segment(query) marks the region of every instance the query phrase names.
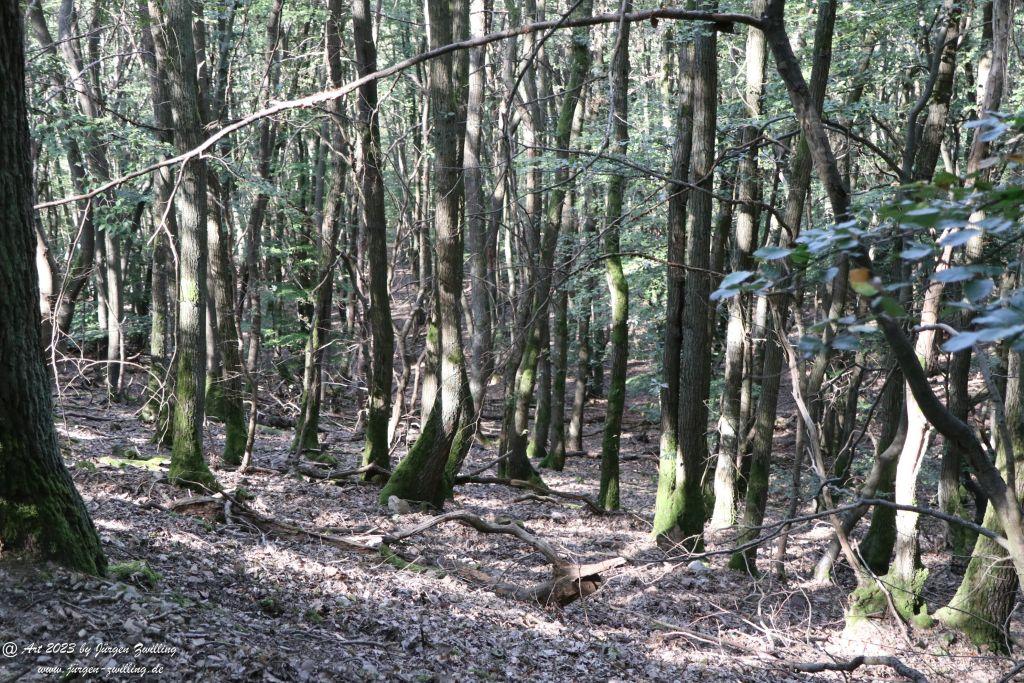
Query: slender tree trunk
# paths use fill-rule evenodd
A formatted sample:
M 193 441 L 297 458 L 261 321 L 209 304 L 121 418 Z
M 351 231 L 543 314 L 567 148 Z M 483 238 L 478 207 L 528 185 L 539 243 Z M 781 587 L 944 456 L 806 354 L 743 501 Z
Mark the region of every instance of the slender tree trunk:
M 685 270 L 672 264 L 684 264 L 686 256 L 686 223 L 688 190 L 683 184 L 671 184 L 668 204 L 667 231 L 668 235 L 666 303 L 667 308 L 662 370 L 659 484 L 655 520 L 655 532 L 666 534 L 677 528 L 677 538 L 668 537 L 670 541 L 686 539 L 703 528 L 703 518 L 697 523 L 694 503 L 689 501 L 694 492 L 685 490 L 685 474 L 679 438 L 680 370 L 682 343 L 682 322 Z M 694 81 L 692 48 L 684 45 L 679 52 L 679 83 L 671 171 L 671 177 L 689 180 L 693 130 L 693 89 Z
M 726 339 L 724 388 L 719 432 L 721 436 L 714 482 L 715 503 L 710 522 L 711 530 L 727 528 L 734 524 L 736 511 L 736 463 L 742 454 L 740 433 L 747 427 L 741 421 L 741 407 L 746 340 L 750 335 L 744 324 L 749 318 L 752 296 L 742 295 L 730 299 Z M 739 165 L 739 198 L 742 203 L 739 208 L 731 258 L 731 269 L 735 271 L 749 270 L 755 247 L 759 213 L 760 189 L 758 173 L 758 148 L 755 144 L 759 129 L 754 125 L 748 125 L 743 130 L 740 142 L 749 146 Z M 744 101 L 750 117 L 755 120 L 761 117 L 767 53 L 763 32 L 749 27 L 746 42 L 746 85 Z M 753 0 L 750 14 L 760 17 L 765 7 L 764 0 Z
M 390 496 L 429 503 L 440 508 L 451 491 L 454 478 L 468 449 L 473 429 L 472 408 L 463 349 L 461 299 L 463 283 L 463 243 L 459 222 L 462 187 L 459 170 L 459 133 L 457 120 L 459 84 L 455 83 L 453 57 L 448 53 L 430 62 L 431 136 L 435 157 L 433 190 L 436 234 L 435 249 L 438 302 L 438 330 L 440 357 L 440 387 L 433 406 L 418 438 L 403 461 L 396 468 L 380 494 L 380 501 L 385 504 Z M 427 9 L 431 28 L 429 45 L 433 48 L 452 42 L 452 11 L 448 0 L 427 0 Z
M 568 431 L 568 451 L 582 452 L 584 448 L 583 438 L 584 412 L 587 396 L 588 381 L 591 371 L 591 298 L 593 290 L 593 276 L 588 276 L 584 281 L 584 286 L 577 291 L 574 303 L 577 319 L 577 360 L 574 378 L 574 386 L 573 401 Z M 580 209 L 582 213 L 579 223 L 579 240 L 581 244 L 596 235 L 596 225 L 590 208 L 591 200 L 591 190 L 589 184 L 583 188 Z
M 367 259 L 369 267 L 370 323 L 372 349 L 365 450 L 363 454 L 363 464 L 374 464 L 386 469 L 390 468 L 388 427 L 392 387 L 392 367 L 394 351 L 394 337 L 388 283 L 387 227 L 385 209 L 376 81 L 371 81 L 359 89 L 359 111 L 361 158 L 360 176 L 362 195 L 362 217 L 367 237 Z M 362 76 L 377 69 L 376 47 L 373 35 L 369 0 L 360 0 L 353 4 L 353 27 L 357 61 L 357 74 Z M 368 478 L 379 476 L 368 473 Z
M 216 198 L 208 209 L 215 213 L 208 235 L 209 258 L 211 282 L 214 288 L 212 299 L 215 305 L 219 354 L 218 374 L 209 385 L 218 387 L 215 392 L 218 417 L 223 420 L 225 431 L 225 443 L 221 458 L 223 464 L 232 467 L 238 466 L 241 462 L 245 447 L 247 431 L 242 392 L 242 382 L 241 353 L 238 330 L 235 319 L 235 303 L 236 279 L 229 251 L 230 236 L 227 221 L 228 199 L 226 191 L 216 175 L 210 175 L 209 194 Z
M 621 224 L 625 217 L 623 210 L 626 180 L 622 172 L 616 171 L 610 176 L 606 195 L 604 243 L 606 275 L 611 311 L 611 331 L 612 355 L 601 457 L 601 482 L 598 502 L 605 510 L 616 510 L 620 507 L 619 478 L 619 456 L 622 418 L 625 406 L 626 380 L 628 357 L 629 289 L 619 254 Z M 611 109 L 612 150 L 615 155 L 625 158 L 628 141 L 629 24 L 624 21 L 619 27 L 609 75 L 609 97 Z M 631 11 L 632 0 L 623 0 L 621 7 L 623 12 Z
M 175 197 L 178 217 L 179 257 L 175 400 L 173 422 L 173 446 L 169 478 L 174 482 L 188 486 L 214 488 L 218 486 L 204 461 L 203 428 L 205 412 L 206 367 L 204 355 L 207 284 L 206 164 L 202 158 L 189 160 L 180 170 L 180 182 Z M 200 114 L 196 62 L 192 32 L 193 0 L 168 0 L 162 3 L 150 0 L 150 13 L 158 29 L 156 44 L 157 60 L 167 75 L 176 149 L 181 153 L 196 147 L 202 140 L 202 120 Z
M 712 201 L 718 92 L 717 33 L 701 26 L 694 40 L 693 77 L 693 131 L 690 178 L 704 190 L 693 193 L 687 203 L 689 231 L 686 236 L 685 259 L 686 266 L 681 321 L 680 387 L 686 387 L 685 394 L 680 394 L 678 452 L 676 466 L 672 468 L 663 451 L 653 533 L 667 542 L 684 544 L 688 548 L 697 549 L 703 547 L 703 527 L 707 517 L 700 478 L 708 458 L 707 431 L 711 354 L 708 332 L 709 269 L 712 225 Z M 717 9 L 717 1 L 700 3 L 701 9 L 712 10 Z
M 168 370 L 168 352 L 166 344 L 169 331 L 168 266 L 171 262 L 170 243 L 177 233 L 176 216 L 173 205 L 174 178 L 170 169 L 161 169 L 154 178 L 154 200 L 151 212 L 156 232 L 151 263 L 150 344 L 150 375 L 147 383 L 146 402 L 142 415 L 154 422 L 154 441 L 171 447 L 171 408 L 170 399 L 172 375 Z M 154 111 L 154 121 L 162 129 L 157 138 L 163 143 L 173 147 L 173 118 L 170 108 L 165 75 L 162 71 L 156 57 L 153 28 L 146 0 L 139 0 L 139 14 L 142 25 L 143 60 L 146 64 L 149 77 L 150 95 Z
M 120 392 L 121 370 L 121 333 L 122 327 L 120 251 L 120 240 L 113 230 L 104 228 L 101 242 L 97 243 L 93 257 L 96 265 L 98 310 L 101 327 L 107 332 L 106 379 L 109 398 L 116 398 Z M 91 64 L 86 68 L 79 42 L 76 12 L 73 0 L 62 0 L 58 12 L 58 45 L 70 75 L 70 83 L 81 111 L 89 120 L 103 117 L 95 86 L 97 79 L 89 77 L 92 70 L 101 68 L 99 64 Z M 102 182 L 110 179 L 110 167 L 105 145 L 97 129 L 92 130 L 84 136 L 85 155 L 89 171 L 97 181 Z M 96 203 L 96 209 L 107 226 L 112 226 L 117 222 L 109 213 L 114 210 L 110 195 L 102 195 Z
M 483 191 L 483 176 L 481 165 L 486 73 L 485 69 L 486 47 L 480 46 L 469 51 L 468 95 L 465 142 L 463 152 L 465 198 L 466 242 L 470 257 L 470 307 L 473 325 L 470 361 L 470 387 L 476 413 L 479 414 L 486 399 L 486 390 L 494 370 L 490 281 L 487 253 L 487 225 Z M 474 38 L 484 35 L 487 29 L 487 3 L 483 0 L 470 0 L 470 37 Z
M 79 207 L 74 217 L 73 233 L 75 237 L 68 259 L 70 266 L 65 274 L 53 305 L 54 322 L 58 336 L 58 344 L 62 343 L 64 337 L 70 333 L 75 307 L 82 291 L 87 283 L 92 269 L 95 247 L 95 232 L 92 201 Z M 47 24 L 40 0 L 34 0 L 28 4 L 28 17 L 36 40 L 44 52 L 53 59 L 59 59 L 57 47 Z M 74 136 L 66 136 L 64 142 L 69 172 L 74 190 L 79 193 L 85 192 L 87 188 L 85 163 L 79 142 Z M 67 84 L 55 75 L 51 79 L 51 89 L 52 97 L 66 98 Z M 56 267 L 51 267 L 52 272 L 56 273 Z M 77 245 L 77 252 L 72 251 Z

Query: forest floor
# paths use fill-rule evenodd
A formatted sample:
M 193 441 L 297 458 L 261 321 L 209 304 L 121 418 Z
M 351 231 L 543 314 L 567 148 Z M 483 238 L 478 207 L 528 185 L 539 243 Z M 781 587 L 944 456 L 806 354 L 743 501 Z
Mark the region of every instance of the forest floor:
M 106 404 L 102 391 L 76 382 L 63 388 L 56 417 L 67 462 L 95 520 L 111 564 L 120 566 L 124 580 L 89 578 L 54 567 L 29 566 L 7 557 L 0 565 L 0 680 L 335 680 L 614 680 L 705 681 L 900 680 L 890 667 L 862 666 L 853 673 L 797 673 L 790 664 L 847 660 L 859 654 L 892 654 L 933 681 L 994 681 L 1013 666 L 1013 660 L 983 652 L 941 630 L 911 631 L 908 638 L 886 621 L 872 621 L 853 637 L 844 633 L 843 608 L 853 578 L 840 572 L 840 585 L 817 586 L 809 580 L 811 566 L 829 536 L 824 520 L 795 529 L 790 545 L 786 581 L 751 578 L 726 569 L 727 554 L 707 557 L 703 568 L 658 549 L 648 537 L 657 477 L 657 428 L 629 411 L 622 443 L 622 514 L 596 516 L 583 505 L 523 499 L 523 491 L 496 485 L 461 485 L 449 507 L 490 519 L 513 518 L 575 560 L 593 562 L 620 556 L 628 563 L 606 572 L 598 592 L 562 608 L 546 608 L 500 595 L 456 572 L 443 576 L 399 570 L 378 553 L 347 550 L 307 535 L 271 535 L 245 524 L 163 509 L 186 494 L 164 482 L 167 455 L 149 442 L 150 428 L 137 418 L 137 404 Z M 226 489 L 242 487 L 254 497 L 247 504 L 267 517 L 317 531 L 388 533 L 430 519 L 426 512 L 398 515 L 377 504 L 377 487 L 349 479 L 338 484 L 270 471 L 285 458 L 291 432 L 260 426 L 254 463 L 261 471 L 245 475 L 214 469 Z M 466 562 L 521 587 L 547 578 L 550 567 L 531 549 L 510 536 L 487 534 L 450 522 L 418 534 L 401 547 L 404 557 L 430 557 L 443 566 Z M 564 472 L 542 472 L 552 489 L 595 495 L 603 404 L 595 402 L 587 409 L 586 456 L 570 457 Z M 959 582 L 937 553 L 940 530 L 925 522 L 924 560 L 931 570 L 927 595 L 932 609 L 943 604 Z M 770 519 L 779 519 L 787 500 L 793 417 L 782 409 L 777 425 L 777 453 Z M 341 464 L 357 467 L 361 441 L 351 430 L 352 412 L 325 417 L 321 437 Z M 465 469 L 491 461 L 495 454 L 476 445 Z M 207 449 L 215 463 L 221 425 L 212 422 Z M 711 541 L 709 551 L 729 546 L 727 540 Z M 1022 631 L 1019 612 L 1011 631 Z

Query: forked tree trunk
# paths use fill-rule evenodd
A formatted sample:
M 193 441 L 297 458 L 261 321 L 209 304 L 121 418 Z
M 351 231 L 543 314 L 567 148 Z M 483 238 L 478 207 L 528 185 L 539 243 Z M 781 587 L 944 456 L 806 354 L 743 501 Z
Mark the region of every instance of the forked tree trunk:
M 681 342 L 678 443 L 673 463 L 662 450 L 653 534 L 663 542 L 682 544 L 689 549 L 703 548 L 703 527 L 707 517 L 700 478 L 708 458 L 707 431 L 711 352 L 708 328 L 710 246 L 713 219 L 711 190 L 714 182 L 715 149 L 718 87 L 717 34 L 713 28 L 703 26 L 696 29 L 692 67 L 693 127 L 690 179 L 703 190 L 694 192 L 687 202 L 688 231 L 685 244 L 685 274 L 681 318 Z M 700 9 L 711 10 L 717 9 L 717 1 L 700 3 Z

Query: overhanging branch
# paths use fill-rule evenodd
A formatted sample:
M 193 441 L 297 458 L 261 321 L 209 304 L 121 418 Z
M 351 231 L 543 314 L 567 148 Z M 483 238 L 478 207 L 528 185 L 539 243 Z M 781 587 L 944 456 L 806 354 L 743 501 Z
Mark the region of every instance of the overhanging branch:
M 450 53 L 481 46 L 522 35 L 544 31 L 614 23 L 665 20 L 707 22 L 719 31 L 730 31 L 735 23 L 762 28 L 762 19 L 747 14 L 697 11 L 663 7 L 648 10 L 626 13 L 609 13 L 570 19 L 561 18 L 554 20 L 535 22 L 478 37 L 449 44 L 421 53 L 337 87 L 299 98 L 276 103 L 248 115 L 225 126 L 191 150 L 152 164 L 102 184 L 87 192 L 37 204 L 34 208 L 39 210 L 85 200 L 106 192 L 124 183 L 166 167 L 178 165 L 200 157 L 225 137 L 263 119 L 291 110 L 311 108 L 349 94 L 367 83 L 389 77 L 416 65 Z

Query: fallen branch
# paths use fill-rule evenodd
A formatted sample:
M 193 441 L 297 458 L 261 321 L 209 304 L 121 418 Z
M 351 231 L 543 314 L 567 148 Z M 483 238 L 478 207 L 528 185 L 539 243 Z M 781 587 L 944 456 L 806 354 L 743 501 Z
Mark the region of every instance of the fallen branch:
M 420 562 L 407 560 L 390 547 L 440 524 L 455 521 L 487 534 L 504 534 L 513 536 L 540 553 L 552 566 L 552 577 L 525 589 L 501 581 L 479 570 L 461 567 L 458 573 L 484 583 L 499 593 L 508 595 L 544 606 L 554 603 L 563 606 L 596 592 L 602 581 L 601 572 L 626 564 L 626 558 L 618 557 L 599 562 L 582 565 L 563 557 L 550 543 L 515 523 L 495 523 L 463 511 L 453 511 L 430 518 L 415 526 L 388 534 L 374 533 L 343 536 L 306 529 L 298 525 L 270 518 L 257 512 L 231 493 L 222 490 L 214 495 L 190 498 L 179 502 L 182 506 L 202 504 L 223 506 L 225 519 L 230 523 L 241 523 L 269 535 L 301 536 L 346 549 L 362 552 L 378 552 L 390 564 L 400 569 L 432 574 L 435 569 Z M 437 567 L 437 571 L 444 573 L 444 568 Z
M 384 539 L 384 545 L 401 541 L 440 524 L 456 521 L 483 533 L 505 534 L 514 536 L 540 553 L 552 566 L 552 578 L 526 588 L 519 588 L 505 582 L 500 581 L 481 571 L 463 566 L 458 570 L 463 574 L 485 583 L 500 593 L 509 594 L 521 600 L 534 602 L 543 606 L 553 603 L 563 606 L 594 593 L 603 580 L 599 573 L 626 563 L 625 558 L 618 557 L 600 562 L 581 565 L 565 558 L 546 541 L 516 523 L 502 524 L 494 523 L 463 511 L 453 511 L 439 515 L 411 528 L 393 533 Z
M 504 461 L 510 456 L 510 452 L 484 464 L 462 476 L 471 477 L 482 474 L 495 465 Z
M 310 462 L 302 461 L 296 465 L 296 470 L 302 474 L 313 478 L 325 480 L 338 480 L 367 473 L 374 472 L 386 477 L 391 476 L 391 471 L 376 464 L 372 463 L 357 468 L 347 469 L 326 470 Z
M 1018 663 L 999 679 L 998 683 L 1008 683 L 1013 680 L 1014 680 L 1017 674 L 1024 670 L 1024 661 Z
M 799 662 L 787 661 L 778 663 L 778 667 L 790 669 L 806 673 L 819 673 L 827 671 L 852 672 L 862 666 L 885 666 L 891 668 L 900 675 L 917 683 L 928 683 L 927 677 L 919 671 L 905 664 L 896 657 L 861 655 L 847 661 L 819 662 Z

